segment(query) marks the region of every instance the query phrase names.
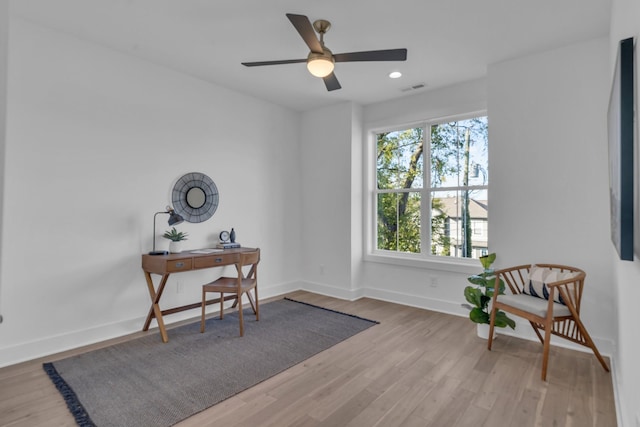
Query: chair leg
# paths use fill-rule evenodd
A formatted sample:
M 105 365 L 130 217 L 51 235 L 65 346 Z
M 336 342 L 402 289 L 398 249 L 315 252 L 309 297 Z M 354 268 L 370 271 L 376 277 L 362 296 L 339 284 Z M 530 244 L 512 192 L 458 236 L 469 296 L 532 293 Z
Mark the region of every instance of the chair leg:
M 205 328 L 205 317 L 206 297 L 206 292 L 203 287 L 202 292 L 202 308 L 200 332 L 204 334 Z
M 493 338 L 493 330 L 494 332 L 495 322 L 496 310 L 497 309 L 493 308 L 492 309 L 490 317 L 490 325 L 489 334 L 487 342 L 487 347 L 489 351 L 491 351 Z
M 544 345 L 544 339 L 541 334 L 540 335 L 539 329 L 533 321 L 529 321 L 529 322 L 533 329 L 539 339 L 540 343 Z
M 601 355 L 595 344 L 591 338 L 585 327 L 579 319 L 574 319 L 574 320 L 588 347 L 591 348 L 594 354 L 606 372 L 610 372 L 610 371 L 604 359 Z
M 220 319 L 223 319 L 224 315 L 224 300 L 223 293 L 220 293 Z
M 546 382 L 546 377 L 548 365 L 548 361 L 550 349 L 550 345 L 551 333 L 552 323 L 545 325 L 545 331 L 543 347 L 543 357 L 542 368 L 541 379 Z
M 257 317 L 258 314 L 258 309 L 255 299 L 254 301 L 254 297 L 251 293 L 250 290 L 248 290 L 243 294 L 247 296 L 249 302 L 252 309 L 252 310 Z
M 256 321 L 259 321 L 259 307 L 258 296 L 258 292 L 257 285 L 254 289 L 255 297 L 255 307 Z
M 242 301 L 242 293 L 240 293 L 237 297 L 239 316 L 240 334 L 241 338 L 244 334 L 243 314 Z
M 589 339 L 591 342 L 590 346 L 596 357 L 605 371 L 610 373 L 610 370 L 604 359 L 601 355 L 594 343 Z

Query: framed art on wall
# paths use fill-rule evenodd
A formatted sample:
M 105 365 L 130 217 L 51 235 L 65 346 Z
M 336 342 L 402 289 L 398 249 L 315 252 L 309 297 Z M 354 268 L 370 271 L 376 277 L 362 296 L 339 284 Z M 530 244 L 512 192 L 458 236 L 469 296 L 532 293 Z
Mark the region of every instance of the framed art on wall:
M 608 112 L 609 175 L 611 236 L 612 240 L 621 260 L 634 260 L 634 203 L 635 192 L 634 187 L 634 87 L 634 38 L 629 38 L 620 41 L 618 49 Z

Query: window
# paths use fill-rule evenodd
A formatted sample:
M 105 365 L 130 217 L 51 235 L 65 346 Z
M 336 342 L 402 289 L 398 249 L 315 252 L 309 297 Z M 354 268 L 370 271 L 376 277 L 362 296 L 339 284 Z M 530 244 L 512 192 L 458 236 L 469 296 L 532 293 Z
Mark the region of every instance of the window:
M 488 125 L 487 116 L 454 121 L 426 123 L 405 129 L 375 132 L 376 150 L 376 169 L 373 201 L 375 222 L 374 251 L 380 253 L 406 254 L 407 256 L 438 257 L 475 258 L 487 253 L 488 243 Z

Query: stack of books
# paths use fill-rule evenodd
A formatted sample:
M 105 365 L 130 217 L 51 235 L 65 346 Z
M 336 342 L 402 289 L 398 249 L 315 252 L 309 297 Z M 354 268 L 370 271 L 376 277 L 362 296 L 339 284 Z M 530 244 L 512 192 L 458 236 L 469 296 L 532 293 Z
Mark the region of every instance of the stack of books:
M 230 243 L 232 242 L 219 242 L 216 247 L 221 249 L 240 248 L 241 246 L 241 244 L 236 242 Z

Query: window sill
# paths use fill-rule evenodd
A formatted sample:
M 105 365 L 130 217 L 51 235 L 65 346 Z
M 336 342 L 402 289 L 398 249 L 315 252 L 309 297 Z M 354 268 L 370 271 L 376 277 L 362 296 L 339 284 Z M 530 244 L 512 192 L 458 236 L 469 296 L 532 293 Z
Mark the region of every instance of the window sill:
M 470 275 L 477 274 L 482 267 L 478 259 L 442 259 L 444 260 L 408 255 L 395 255 L 384 253 L 373 253 L 364 255 L 364 261 L 371 262 L 416 268 L 428 270 L 437 270 Z

